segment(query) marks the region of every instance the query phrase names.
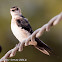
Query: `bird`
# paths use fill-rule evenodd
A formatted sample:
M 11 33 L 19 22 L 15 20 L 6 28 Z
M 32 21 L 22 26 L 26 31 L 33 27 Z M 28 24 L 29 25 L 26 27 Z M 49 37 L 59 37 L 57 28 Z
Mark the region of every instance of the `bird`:
M 23 16 L 20 8 L 16 6 L 14 6 L 10 8 L 10 13 L 12 17 L 11 22 L 11 30 L 14 35 L 18 40 L 20 42 L 21 42 L 30 36 L 34 31 L 33 31 L 31 26 L 29 22 L 28 23 L 28 19 Z M 33 41 L 32 43 L 30 39 L 30 44 L 31 42 L 33 46 L 40 51 L 47 55 L 51 55 L 49 54 L 53 53 L 52 49 L 46 44 L 38 38 L 35 38 L 35 44 Z

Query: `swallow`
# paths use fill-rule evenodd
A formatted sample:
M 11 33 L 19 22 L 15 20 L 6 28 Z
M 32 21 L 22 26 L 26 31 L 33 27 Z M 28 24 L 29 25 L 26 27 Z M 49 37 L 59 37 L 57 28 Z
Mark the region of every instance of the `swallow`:
M 28 19 L 23 16 L 21 12 L 21 9 L 19 7 L 15 6 L 10 8 L 10 13 L 12 17 L 11 22 L 11 28 L 12 32 L 14 35 L 19 41 L 20 42 L 21 42 L 25 39 L 29 37 L 34 31 L 33 31 L 31 26 L 29 22 L 28 23 Z M 52 49 L 49 47 L 47 46 L 49 45 L 47 45 L 42 41 L 38 38 L 35 38 L 35 43 L 32 42 L 32 45 L 37 49 L 47 55 L 50 55 L 52 53 Z M 31 41 L 30 42 L 31 44 Z

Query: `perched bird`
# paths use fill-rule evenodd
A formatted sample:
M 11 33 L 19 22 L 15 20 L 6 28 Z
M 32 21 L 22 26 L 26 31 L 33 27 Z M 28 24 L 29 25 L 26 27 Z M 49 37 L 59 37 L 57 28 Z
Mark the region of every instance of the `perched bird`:
M 11 29 L 14 35 L 19 41 L 20 42 L 21 42 L 25 39 L 29 37 L 33 32 L 33 31 L 28 21 L 28 19 L 27 19 L 22 15 L 21 10 L 19 7 L 15 6 L 11 8 L 10 9 L 10 13 L 12 17 L 11 24 Z M 45 54 L 50 55 L 51 51 L 52 52 L 51 48 L 48 47 L 44 42 L 37 38 L 35 38 L 35 42 L 36 43 L 32 42 L 32 45 L 40 51 L 44 53 Z M 31 42 L 31 41 L 30 40 L 30 42 Z M 34 43 L 34 44 L 33 45 L 33 43 Z

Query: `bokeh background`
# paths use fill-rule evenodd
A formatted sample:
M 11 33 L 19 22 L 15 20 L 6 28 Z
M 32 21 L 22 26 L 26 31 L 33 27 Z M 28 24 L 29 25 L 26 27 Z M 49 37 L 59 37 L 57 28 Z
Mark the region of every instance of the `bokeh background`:
M 10 7 L 15 6 L 17 6 L 21 8 L 22 12 L 23 15 L 27 18 L 28 18 L 29 21 L 34 31 L 35 30 L 39 28 L 45 24 L 53 17 L 60 13 L 62 10 L 62 0 L 0 0 L 0 44 L 2 47 L 2 52 L 0 54 L 0 58 L 9 50 L 13 48 L 18 42 L 18 41 L 14 36 L 11 31 L 11 26 L 10 28 L 11 22 Z M 21 58 L 25 59 L 23 58 L 27 59 L 27 62 L 62 62 L 62 20 L 60 23 L 53 27 L 51 29 L 49 32 L 44 32 L 44 33 L 40 38 L 40 39 L 50 46 L 54 51 L 56 54 L 56 56 L 48 56 L 42 53 L 36 49 L 32 46 L 25 47 L 23 51 L 22 52 L 18 52 L 17 51 L 16 56 L 12 57 L 12 59 L 23 59 Z M 11 62 L 10 60 L 9 62 Z M 14 60 L 13 62 L 15 62 Z

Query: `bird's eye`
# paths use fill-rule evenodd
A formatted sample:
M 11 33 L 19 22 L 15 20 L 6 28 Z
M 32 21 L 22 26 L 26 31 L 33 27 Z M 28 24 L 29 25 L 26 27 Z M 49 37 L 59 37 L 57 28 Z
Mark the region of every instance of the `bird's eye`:
M 12 8 L 16 8 L 14 7 L 16 6 L 12 7 Z
M 18 10 L 18 9 L 19 8 L 15 9 Z
M 18 19 L 17 22 L 20 23 L 22 22 Z
M 11 10 L 14 12 L 16 10 Z

